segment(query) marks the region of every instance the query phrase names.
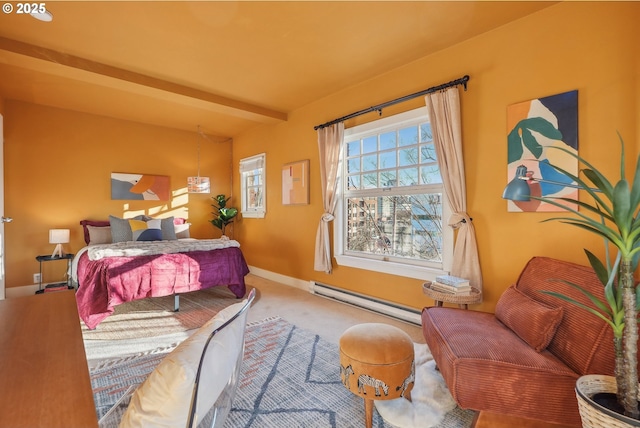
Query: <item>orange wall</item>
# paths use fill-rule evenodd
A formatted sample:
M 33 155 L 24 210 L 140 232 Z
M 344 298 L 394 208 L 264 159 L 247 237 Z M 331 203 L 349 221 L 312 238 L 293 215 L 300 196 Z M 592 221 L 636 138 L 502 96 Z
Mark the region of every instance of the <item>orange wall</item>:
M 79 221 L 83 219 L 108 219 L 109 214 L 119 216 L 145 214 L 160 217 L 170 216 L 185 217 L 192 223 L 191 236 L 202 238 L 218 237 L 221 233 L 208 222 L 211 218 L 211 196 L 221 193 L 231 194 L 231 142 L 215 143 L 201 141 L 201 176 L 210 176 L 212 183 L 212 195 L 186 193 L 186 177 L 197 174 L 197 150 L 198 138 L 195 123 L 193 132 L 186 132 L 7 100 L 5 104 L 4 135 L 5 213 L 15 220 L 6 226 L 6 288 L 34 283 L 32 274 L 39 271 L 35 255 L 50 254 L 54 246 L 48 243 L 48 229 L 53 228 L 67 228 L 71 230 L 71 242 L 64 247 L 67 252 L 75 252 L 85 246 Z M 174 195 L 170 201 L 115 201 L 110 199 L 110 172 L 144 173 L 170 176 L 171 187 Z M 43 263 L 44 281 L 59 281 L 64 275 L 64 262 Z
M 611 174 L 617 170 L 617 130 L 627 139 L 629 151 L 638 154 L 639 46 L 640 2 L 563 2 L 530 16 L 313 103 L 290 114 L 288 122 L 254 129 L 234 138 L 232 173 L 230 143 L 202 145 L 201 174 L 212 178 L 213 193 L 239 194 L 237 165 L 241 158 L 267 152 L 267 216 L 263 219 L 239 219 L 234 232 L 250 265 L 297 279 L 319 281 L 419 308 L 433 303 L 421 293 L 421 281 L 336 266 L 332 276 L 312 270 L 316 229 L 322 210 L 318 168 L 317 138 L 313 126 L 342 115 L 469 74 L 469 91 L 461 93 L 468 204 L 476 228 L 485 287 L 485 302 L 476 308 L 492 311 L 501 292 L 515 280 L 525 261 L 537 254 L 585 263 L 582 247 L 598 250 L 602 243 L 578 231 L 556 223 L 541 223 L 549 214 L 508 213 L 501 193 L 506 183 L 506 107 L 516 102 L 578 89 L 580 153 Z M 211 218 L 210 195 L 191 195 L 166 203 L 110 201 L 109 173 L 132 172 L 170 175 L 173 191 L 181 192 L 187 177 L 196 173 L 196 134 L 6 100 L 4 104 L 5 160 L 5 214 L 15 219 L 6 229 L 7 288 L 31 283 L 38 266 L 34 256 L 52 252 L 48 239 L 48 228 L 70 228 L 72 241 L 66 248 L 73 252 L 84 246 L 78 221 L 84 218 L 100 219 L 129 212 L 168 215 L 184 213 L 193 224 L 192 237 L 218 237 L 220 233 L 207 222 Z M 306 206 L 281 206 L 281 168 L 284 163 L 310 158 L 311 180 L 310 204 Z M 385 116 L 424 105 L 420 99 L 385 110 Z M 377 118 L 373 113 L 348 122 L 347 127 Z M 236 195 L 231 203 L 240 205 Z
M 421 294 L 421 281 L 336 266 L 333 275 L 313 271 L 314 242 L 318 221 L 323 211 L 319 181 L 317 138 L 313 126 L 360 109 L 470 74 L 469 90 L 461 93 L 464 148 L 467 182 L 468 210 L 475 223 L 484 282 L 485 302 L 476 308 L 492 312 L 499 296 L 514 281 L 528 259 L 539 254 L 587 264 L 582 248 L 587 247 L 596 252 L 601 248 L 601 241 L 560 223 L 540 223 L 553 215 L 533 213 L 509 213 L 501 194 L 507 182 L 506 109 L 510 104 L 576 89 L 579 93 L 579 152 L 608 174 L 617 172 L 619 151 L 616 130 L 626 138 L 630 154 L 638 154 L 639 52 L 637 42 L 640 38 L 640 2 L 564 2 L 493 31 L 316 102 L 292 113 L 286 123 L 254 129 L 234 138 L 234 165 L 242 158 L 263 152 L 267 154 L 267 214 L 265 219 L 244 219 L 237 236 L 251 265 L 302 280 L 315 280 L 418 308 L 434 303 Z M 280 169 L 284 163 L 310 158 L 311 193 L 309 206 L 282 206 Z M 423 100 L 414 100 L 384 111 L 385 116 L 423 105 Z M 378 118 L 374 113 L 346 123 L 347 127 Z M 239 194 L 239 186 L 234 182 L 234 192 Z

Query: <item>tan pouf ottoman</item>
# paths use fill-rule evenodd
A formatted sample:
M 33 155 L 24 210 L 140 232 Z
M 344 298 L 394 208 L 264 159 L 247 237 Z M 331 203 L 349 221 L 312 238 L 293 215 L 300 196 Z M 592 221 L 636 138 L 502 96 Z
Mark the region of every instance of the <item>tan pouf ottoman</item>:
M 396 327 L 379 323 L 367 323 L 354 326 L 345 331 L 340 340 L 340 358 L 342 383 L 353 393 L 364 398 L 365 408 L 365 427 L 371 428 L 372 424 L 374 400 L 387 400 L 404 397 L 410 400 L 410 392 L 413 387 L 415 374 L 414 367 L 414 348 L 413 343 L 409 335 Z

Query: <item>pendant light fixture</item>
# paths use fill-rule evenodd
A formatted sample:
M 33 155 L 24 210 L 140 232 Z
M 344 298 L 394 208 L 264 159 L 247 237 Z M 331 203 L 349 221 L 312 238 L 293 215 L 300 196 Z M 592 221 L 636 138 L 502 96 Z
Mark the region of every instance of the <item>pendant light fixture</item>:
M 200 177 L 200 149 L 201 139 L 206 139 L 206 137 L 201 130 L 198 124 L 197 133 L 198 131 L 197 154 L 197 176 L 191 176 L 187 178 L 188 193 L 210 193 L 210 181 L 209 177 Z

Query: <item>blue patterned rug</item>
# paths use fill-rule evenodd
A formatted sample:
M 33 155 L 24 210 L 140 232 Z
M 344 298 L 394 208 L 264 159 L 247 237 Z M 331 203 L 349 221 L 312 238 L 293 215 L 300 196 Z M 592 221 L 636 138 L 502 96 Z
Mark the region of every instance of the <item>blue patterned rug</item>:
M 364 427 L 364 407 L 363 400 L 349 392 L 341 383 L 339 371 L 339 354 L 337 345 L 326 341 L 314 334 L 295 326 L 280 318 L 274 318 L 247 326 L 245 353 L 241 377 L 231 412 L 226 421 L 225 428 L 302 427 Z M 166 348 L 153 353 L 104 363 L 92 369 L 92 383 L 99 418 L 111 407 L 129 386 L 141 383 L 171 348 Z M 473 414 L 455 407 L 435 426 L 451 428 L 466 428 L 470 425 Z M 385 422 L 378 413 L 374 412 L 373 426 L 379 428 L 392 428 L 391 424 Z

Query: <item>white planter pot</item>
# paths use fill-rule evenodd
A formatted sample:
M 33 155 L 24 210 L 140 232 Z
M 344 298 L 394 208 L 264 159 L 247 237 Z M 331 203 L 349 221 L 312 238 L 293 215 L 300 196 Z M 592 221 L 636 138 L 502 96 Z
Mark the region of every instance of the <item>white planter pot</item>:
M 593 401 L 592 398 L 596 393 L 611 393 L 615 394 L 617 390 L 615 377 L 602 375 L 585 375 L 580 377 L 576 383 L 576 395 L 583 428 L 621 428 L 640 427 L 640 421 L 635 419 L 630 418 L 616 412 L 610 410 Z

